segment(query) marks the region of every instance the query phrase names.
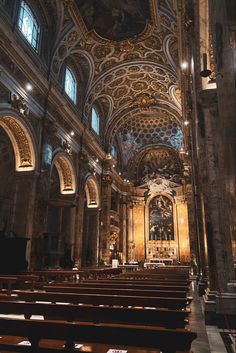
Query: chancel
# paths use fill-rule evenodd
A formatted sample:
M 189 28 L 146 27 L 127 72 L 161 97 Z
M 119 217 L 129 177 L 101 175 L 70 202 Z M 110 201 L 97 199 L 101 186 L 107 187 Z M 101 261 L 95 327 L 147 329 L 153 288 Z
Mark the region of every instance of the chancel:
M 236 333 L 236 185 L 235 181 L 236 163 L 235 15 L 235 0 L 0 0 L 0 352 L 16 352 L 171 353 L 233 353 Z

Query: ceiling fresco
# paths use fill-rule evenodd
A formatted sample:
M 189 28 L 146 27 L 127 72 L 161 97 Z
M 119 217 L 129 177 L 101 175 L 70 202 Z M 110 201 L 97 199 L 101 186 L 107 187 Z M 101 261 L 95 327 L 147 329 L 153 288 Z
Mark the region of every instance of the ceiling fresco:
M 183 146 L 183 133 L 180 125 L 166 110 L 158 110 L 154 112 L 150 111 L 142 112 L 136 118 L 128 116 L 128 118 L 122 123 L 118 124 L 117 129 L 116 128 L 112 136 L 116 136 L 116 140 L 119 145 L 122 152 L 122 160 L 126 166 L 138 151 L 146 147 L 161 145 L 167 146 L 176 150 L 180 150 Z
M 145 28 L 147 21 L 150 19 L 149 2 L 146 0 L 78 0 L 76 2 L 83 20 L 84 21 L 88 31 L 95 30 L 98 35 L 109 40 L 118 41 L 130 38 L 141 33 Z
M 142 151 L 139 155 L 136 155 L 130 169 L 130 176 L 132 180 L 134 180 L 136 185 L 141 185 L 145 183 L 147 176 L 151 178 L 159 176 L 160 177 L 173 182 L 177 184 L 181 184 L 181 180 L 183 172 L 181 162 L 176 152 L 168 148 L 162 147 L 158 147 Z
M 148 158 L 144 151 L 155 151 L 156 161 L 160 156 L 160 150 L 157 154 L 157 148 L 166 149 L 169 162 L 165 164 L 165 168 L 169 170 L 169 174 L 165 172 L 166 177 L 175 171 L 173 167 L 179 165 L 176 161 L 179 152 L 184 146 L 185 139 L 181 109 L 181 101 L 179 75 L 178 31 L 174 0 L 69 0 L 73 4 L 71 13 L 76 27 L 71 27 L 60 43 L 66 48 L 66 55 L 74 57 L 89 73 L 88 83 L 84 90 L 85 101 L 82 114 L 89 125 L 89 117 L 93 105 L 98 105 L 101 113 L 102 125 L 101 137 L 105 142 L 105 148 L 108 152 L 113 144 L 117 147 L 119 164 L 123 173 L 129 173 L 131 165 L 134 171 L 129 179 L 135 181 L 143 177 L 136 167 L 142 165 L 141 170 L 148 170 L 144 166 Z M 59 66 L 63 59 L 63 50 L 58 46 L 53 63 Z M 160 170 L 161 166 L 156 162 L 152 165 Z

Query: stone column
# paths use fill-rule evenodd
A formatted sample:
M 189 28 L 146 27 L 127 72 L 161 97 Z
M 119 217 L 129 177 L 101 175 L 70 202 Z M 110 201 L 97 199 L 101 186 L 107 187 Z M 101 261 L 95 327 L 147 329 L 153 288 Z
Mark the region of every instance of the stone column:
M 127 246 L 128 242 L 127 235 L 127 221 L 128 223 L 127 216 L 127 201 L 126 196 L 122 195 L 120 201 L 120 218 L 121 232 L 120 237 L 122 240 L 122 250 L 121 248 L 123 255 L 123 263 L 127 261 L 127 255 L 128 257 L 127 250 Z
M 133 204 L 132 200 L 130 200 L 128 201 L 127 210 L 127 232 L 128 230 L 127 239 L 127 261 L 129 262 L 134 260 L 134 248 L 135 246 L 134 242 L 134 238 L 133 219 Z
M 33 232 L 31 244 L 31 254 L 30 269 L 39 269 L 42 267 L 43 239 L 43 234 L 46 230 L 47 208 L 47 204 L 46 200 L 48 199 L 50 184 L 50 178 L 48 172 L 41 172 L 38 178 L 35 201 L 34 217 L 33 224 Z
M 207 195 L 206 212 L 207 216 L 206 221 L 206 228 L 208 244 L 209 266 L 209 270 L 211 274 L 210 281 L 210 289 L 225 291 L 227 290 L 227 283 L 234 278 L 233 268 L 232 245 L 228 228 L 225 223 L 225 202 L 224 195 L 222 192 L 222 183 L 224 182 L 224 178 L 220 170 L 220 161 L 219 154 L 221 154 L 219 141 L 221 137 L 220 136 L 217 105 L 216 90 L 206 90 L 201 92 L 201 99 L 204 112 L 205 132 L 205 151 L 207 162 L 207 176 L 208 180 L 207 185 Z
M 84 218 L 85 226 L 83 227 L 84 231 L 83 238 L 83 252 L 84 250 L 83 259 L 84 263 L 88 266 L 95 265 L 97 265 L 98 261 L 98 250 L 99 228 L 99 211 L 100 210 L 96 209 L 87 208 L 84 214 Z
M 110 227 L 110 221 L 111 199 L 111 189 L 112 179 L 111 175 L 109 171 L 105 172 L 103 172 L 102 177 L 101 203 L 101 219 L 100 240 L 100 259 L 102 259 L 106 262 L 109 263 L 109 249 Z
M 147 216 L 145 210 L 145 201 L 143 197 L 136 197 L 133 201 L 134 206 L 133 209 L 133 219 L 135 250 L 135 260 L 138 261 L 145 261 L 146 257 L 146 251 L 148 236 L 147 224 L 148 224 L 146 220 Z
M 29 238 L 29 241 L 27 242 L 26 255 L 26 259 L 28 263 L 30 263 L 30 259 L 31 245 L 33 230 L 34 206 L 36 194 L 36 189 L 37 175 L 33 172 L 16 172 L 16 180 L 14 198 L 14 208 L 11 221 L 11 229 L 17 236 L 22 237 Z
M 80 268 L 81 266 L 82 255 L 83 237 L 84 214 L 84 202 L 85 194 L 84 189 L 85 188 L 81 187 L 78 197 L 76 209 L 75 226 L 75 231 L 74 248 L 74 252 L 73 250 L 74 255 L 73 259 L 74 263 L 74 267 Z
M 74 247 L 75 229 L 76 211 L 76 207 L 74 207 L 70 209 L 69 214 L 68 234 L 67 240 L 68 244 L 72 250 L 71 251 L 71 255 L 72 259 L 74 256 Z

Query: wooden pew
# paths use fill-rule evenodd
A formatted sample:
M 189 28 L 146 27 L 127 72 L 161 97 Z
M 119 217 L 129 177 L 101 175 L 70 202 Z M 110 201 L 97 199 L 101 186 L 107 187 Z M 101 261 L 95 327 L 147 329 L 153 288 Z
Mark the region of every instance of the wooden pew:
M 122 306 L 151 307 L 173 309 L 181 310 L 186 308 L 186 307 L 191 301 L 187 298 L 158 297 L 136 296 L 93 294 L 64 293 L 53 292 L 19 291 L 14 290 L 12 293 L 14 294 L 16 299 L 27 301 L 44 301 L 53 303 L 60 302 L 64 302 L 76 304 L 81 303 L 85 304 L 100 305 Z
M 54 280 L 65 280 L 74 281 L 91 278 L 93 279 L 102 278 L 108 278 L 108 277 L 120 275 L 122 272 L 122 270 L 118 268 L 83 268 L 79 270 L 75 269 L 69 269 L 47 270 L 43 270 L 27 272 L 23 273 L 25 275 L 36 275 L 40 277 L 40 281 L 43 281 L 48 282 Z
M 179 283 L 179 281 L 173 281 L 149 279 L 137 278 L 136 279 L 132 278 L 126 278 L 114 277 L 111 279 L 103 279 L 98 280 L 99 282 L 101 281 L 105 283 L 110 283 L 110 281 L 118 283 L 126 283 L 131 284 L 129 283 L 151 285 L 162 285 L 167 286 L 165 285 L 178 286 L 183 286 L 189 288 L 190 281 L 188 281 L 184 283 Z M 87 283 L 94 282 L 94 280 L 92 279 L 85 279 L 87 280 L 82 280 L 81 283 Z
M 111 307 L 84 305 L 83 306 L 77 305 L 52 304 L 42 303 L 33 303 L 13 301 L 9 302 L 0 302 L 0 314 L 11 314 L 18 315 L 23 314 L 26 319 L 30 319 L 32 315 L 42 315 L 45 319 L 63 320 L 71 322 L 74 321 L 83 321 L 98 323 L 102 322 L 111 323 L 123 323 L 123 324 L 160 326 L 168 328 L 184 328 L 188 321 L 187 318 L 191 310 L 167 310 L 152 308 L 133 308 Z
M 166 273 L 171 274 L 182 275 L 189 276 L 191 267 L 183 268 L 184 267 L 172 266 L 166 266 L 164 267 L 159 267 L 147 269 L 142 270 L 139 272 L 145 272 L 162 273 Z
M 166 284 L 164 285 L 154 284 L 138 283 L 133 281 L 121 283 L 117 281 L 113 281 L 113 279 L 111 279 L 106 281 L 100 280 L 92 281 L 83 281 L 78 283 L 65 281 L 63 282 L 53 282 L 49 285 L 57 286 L 78 287 L 82 288 L 85 287 L 104 288 L 108 288 L 113 287 L 111 288 L 132 289 L 149 289 L 153 290 L 178 291 L 183 291 L 187 292 L 189 288 L 188 286 L 174 285 L 170 285 Z M 44 286 L 40 286 L 41 290 Z
M 141 273 L 137 271 L 135 272 L 129 273 L 125 273 L 119 276 L 119 278 L 137 279 L 141 279 L 158 280 L 164 281 L 173 282 L 180 284 L 189 284 L 190 282 L 191 281 L 187 278 L 182 277 L 173 275 L 161 274 L 145 273 Z
M 35 275 L 26 275 L 16 274 L 11 276 L 3 275 L 0 276 L 0 285 L 1 289 L 3 289 L 3 285 L 4 283 L 8 285 L 8 292 L 10 293 L 13 287 L 28 289 L 34 290 L 35 288 L 35 283 L 39 280 L 39 276 Z
M 43 289 L 47 292 L 54 292 L 73 293 L 90 294 L 94 294 L 129 295 L 136 296 L 165 297 L 182 298 L 186 298 L 186 291 L 156 290 L 147 289 L 123 288 L 112 288 L 112 286 L 109 288 L 95 287 L 65 286 L 67 285 L 61 286 L 57 286 L 52 284 L 49 286 L 44 286 Z
M 196 338 L 196 334 L 187 330 L 181 329 L 167 329 L 154 326 L 109 324 L 97 324 L 81 322 L 69 323 L 47 320 L 34 320 L 4 319 L 0 318 L 0 335 L 27 337 L 31 344 L 30 352 L 34 353 L 39 352 L 38 347 L 40 339 L 57 339 L 59 338 L 66 341 L 65 347 L 65 351 L 70 352 L 74 351 L 74 342 L 85 342 L 110 344 L 125 345 L 154 348 L 159 349 L 164 353 L 174 353 L 177 351 L 190 351 L 192 341 Z M 0 348 L 4 350 L 4 346 L 0 342 Z
M 53 280 L 67 280 L 74 281 L 80 277 L 82 278 L 86 278 L 84 271 L 80 270 L 74 270 L 71 269 L 67 270 L 43 270 L 27 272 L 25 272 L 21 275 L 34 275 L 38 276 L 40 281 L 49 282 Z
M 34 290 L 35 288 L 36 283 L 39 281 L 39 276 L 37 275 L 26 275 L 21 274 L 23 275 L 16 275 L 17 279 L 17 284 L 20 288 L 24 288 L 25 289 L 29 287 L 29 289 Z
M 160 349 L 146 348 L 142 347 L 142 348 L 135 346 L 111 345 L 95 343 L 87 343 L 83 343 L 78 345 L 83 347 L 77 349 L 75 343 L 75 349 L 71 349 L 70 352 L 77 352 L 102 353 L 106 353 L 110 349 L 116 350 L 114 351 L 117 352 L 117 349 L 121 350 L 128 351 L 128 353 L 161 353 Z M 2 336 L 1 339 L 1 346 L 8 350 L 1 351 L 1 353 L 8 353 L 13 350 L 15 353 L 17 352 L 32 353 L 31 348 L 24 345 L 23 347 L 19 346 L 23 341 L 29 343 L 20 337 L 8 336 Z M 65 341 L 61 340 L 43 339 L 40 341 L 37 353 L 66 353 L 64 346 Z
M 12 290 L 12 286 L 17 280 L 16 276 L 12 276 L 2 275 L 0 277 L 0 291 L 3 291 L 5 288 L 8 294 L 9 293 L 10 294 Z
M 165 271 L 160 272 L 156 272 L 153 270 L 147 270 L 143 271 L 138 271 L 129 273 L 125 273 L 118 276 L 121 277 L 135 277 L 144 276 L 156 278 L 162 279 L 160 278 L 173 279 L 187 280 L 189 277 L 190 276 L 186 275 L 179 273 L 169 273 Z

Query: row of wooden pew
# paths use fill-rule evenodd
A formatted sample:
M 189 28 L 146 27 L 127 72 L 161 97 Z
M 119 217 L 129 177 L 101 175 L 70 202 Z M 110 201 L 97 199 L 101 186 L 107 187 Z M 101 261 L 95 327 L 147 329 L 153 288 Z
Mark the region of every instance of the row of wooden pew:
M 0 297 L 0 314 L 24 315 L 24 318 L 16 319 L 6 317 L 0 318 L 0 348 L 7 352 L 13 350 L 17 352 L 83 352 L 106 353 L 110 348 L 119 349 L 129 353 L 162 353 L 189 352 L 192 341 L 196 338 L 196 334 L 185 329 L 190 311 L 189 306 L 192 298 L 188 296 L 189 280 L 187 273 L 176 273 L 172 270 L 171 271 L 146 270 L 138 273 L 121 274 L 113 277 L 100 279 L 88 278 L 72 281 L 58 281 L 46 282 L 39 281 L 35 283 L 36 290 L 13 289 L 11 294 L 6 293 L 4 302 Z M 16 344 L 23 339 L 30 341 L 30 346 Z M 34 319 L 33 315 L 43 315 L 43 320 Z M 82 344 L 80 348 L 76 348 L 75 342 Z

